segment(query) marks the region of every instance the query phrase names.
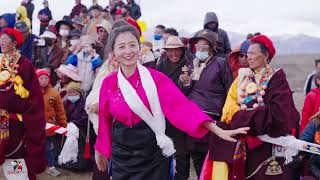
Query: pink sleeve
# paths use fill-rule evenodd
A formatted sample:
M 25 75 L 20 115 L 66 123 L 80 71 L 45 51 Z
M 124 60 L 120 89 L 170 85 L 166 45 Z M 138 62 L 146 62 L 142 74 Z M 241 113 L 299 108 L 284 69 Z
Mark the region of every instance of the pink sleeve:
M 203 137 L 208 131 L 206 127 L 203 126 L 203 123 L 207 121 L 214 121 L 210 117 L 205 114 L 197 105 L 189 100 L 178 88 L 169 78 L 162 74 L 159 74 L 159 80 L 157 86 L 158 90 L 159 98 L 162 110 L 166 118 L 170 121 L 172 125 L 181 130 L 194 137 L 199 138 Z
M 112 145 L 111 133 L 112 121 L 113 118 L 109 111 L 109 106 L 108 99 L 109 97 L 107 85 L 108 84 L 107 79 L 105 79 L 100 90 L 99 103 L 99 117 L 98 132 L 96 141 L 95 145 L 95 149 L 103 155 L 109 158 L 111 157 Z

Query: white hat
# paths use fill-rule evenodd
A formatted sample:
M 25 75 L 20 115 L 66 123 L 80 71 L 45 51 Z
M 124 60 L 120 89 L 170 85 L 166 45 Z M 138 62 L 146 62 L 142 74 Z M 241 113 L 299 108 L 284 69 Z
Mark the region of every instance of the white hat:
M 57 35 L 51 31 L 50 30 L 46 30 L 40 37 L 42 38 L 46 38 L 57 39 Z
M 185 47 L 183 43 L 179 37 L 178 36 L 174 36 L 170 35 L 166 41 L 165 46 L 162 48 L 166 49 L 181 48 Z
M 78 68 L 74 66 L 71 64 L 66 65 L 62 64 L 57 70 L 56 68 L 56 72 L 59 77 L 62 75 L 64 75 L 70 78 L 75 81 L 81 81 L 79 74 L 79 72 Z
M 96 44 L 96 42 L 94 38 L 92 36 L 88 35 L 84 35 L 80 37 L 80 40 L 81 44 Z

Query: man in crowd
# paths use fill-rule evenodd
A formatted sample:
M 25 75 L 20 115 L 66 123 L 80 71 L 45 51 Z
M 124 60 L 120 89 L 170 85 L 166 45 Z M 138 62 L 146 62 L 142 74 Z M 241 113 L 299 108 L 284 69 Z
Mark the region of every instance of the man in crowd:
M 179 34 L 177 30 L 173 28 L 166 28 L 163 32 L 162 38 L 164 42 L 165 45 L 166 43 L 166 41 L 170 35 L 173 36 L 179 36 Z
M 24 6 L 26 8 L 27 12 L 27 16 L 29 19 L 31 23 L 31 30 L 32 28 L 32 19 L 34 18 L 32 18 L 34 10 L 34 3 L 33 5 L 32 0 L 23 0 L 22 2 L 22 6 Z
M 320 59 L 316 59 L 315 62 L 315 68 L 313 72 L 309 74 L 306 81 L 305 80 L 304 91 L 305 95 L 306 95 L 312 90 L 310 89 L 316 88 L 316 87 L 314 79 L 316 73 L 320 71 Z
M 26 57 L 30 60 L 32 59 L 33 47 L 33 43 L 36 38 L 37 38 L 35 34 L 30 33 L 30 29 L 28 27 L 25 22 L 17 22 L 15 26 L 17 30 L 21 32 L 23 34 L 24 38 L 24 42 L 22 46 L 20 48 L 20 53 Z
M 74 18 L 74 16 L 79 16 L 80 13 L 82 9 L 85 9 L 83 8 L 87 9 L 87 7 L 81 3 L 81 0 L 75 0 L 76 5 L 74 6 L 70 14 L 70 18 Z
M 98 38 L 98 34 L 96 29 L 96 25 L 100 24 L 102 22 L 102 18 L 100 16 L 100 12 L 103 10 L 98 6 L 92 6 L 90 11 L 89 12 L 90 15 L 91 13 L 92 19 L 90 19 L 88 24 L 84 29 L 84 34 L 92 36 L 96 41 Z
M 50 21 L 52 18 L 51 10 L 49 8 L 48 0 L 44 0 L 43 3 L 44 7 L 43 9 L 39 11 L 38 16 L 39 21 L 40 19 L 40 33 L 39 35 L 43 34 L 43 33 L 48 26 Z
M 228 36 L 225 30 L 219 28 L 219 22 L 216 13 L 212 12 L 207 12 L 205 16 L 204 23 L 204 29 L 208 29 L 218 34 L 217 48 L 218 54 L 216 54 L 220 57 L 225 57 L 231 52 L 231 48 Z
M 154 32 L 152 44 L 153 44 L 153 51 L 155 56 L 155 60 L 156 59 L 160 58 L 161 54 L 161 51 L 164 45 L 163 36 L 164 30 L 166 29 L 164 25 L 157 25 Z
M 3 14 L 0 17 L 0 31 L 5 28 L 7 27 L 10 28 L 14 28 L 15 24 L 15 14 L 7 13 Z
M 127 0 L 127 4 L 130 9 L 130 16 L 134 19 L 136 20 L 140 18 L 141 17 L 141 13 L 140 6 L 137 4 L 136 4 L 134 0 Z

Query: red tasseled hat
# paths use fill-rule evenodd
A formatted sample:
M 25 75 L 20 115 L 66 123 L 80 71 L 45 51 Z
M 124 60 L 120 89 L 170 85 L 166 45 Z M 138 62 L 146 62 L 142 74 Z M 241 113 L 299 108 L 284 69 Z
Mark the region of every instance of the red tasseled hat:
M 251 40 L 252 43 L 256 42 L 264 44 L 264 45 L 268 50 L 269 56 L 269 60 L 271 60 L 274 56 L 276 52 L 276 51 L 274 47 L 273 43 L 267 36 L 263 35 L 257 35 L 259 36 L 254 36 Z
M 50 78 L 50 75 L 48 71 L 44 69 L 38 69 L 36 72 L 37 77 L 39 78 L 40 76 L 45 75 L 49 78 Z
M 58 36 L 59 32 L 58 34 L 58 30 L 57 30 L 55 25 L 49 25 L 47 29 L 48 30 L 54 33 Z
M 3 29 L 1 34 L 6 34 L 12 37 L 14 37 L 14 38 L 17 43 L 17 48 L 21 47 L 23 45 L 24 39 L 23 34 L 17 30 L 12 28 L 5 28 Z
M 115 14 L 118 15 L 122 14 L 122 12 L 121 8 L 119 9 L 117 9 Z
M 142 33 L 141 29 L 139 25 L 134 19 L 128 18 L 127 17 L 126 21 L 137 29 L 141 37 Z

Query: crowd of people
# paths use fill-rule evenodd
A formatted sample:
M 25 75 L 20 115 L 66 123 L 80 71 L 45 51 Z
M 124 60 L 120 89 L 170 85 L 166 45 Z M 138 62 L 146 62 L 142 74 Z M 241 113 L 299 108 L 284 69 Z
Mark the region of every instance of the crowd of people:
M 219 21 L 216 12 L 207 12 L 204 17 L 203 26 L 191 38 L 181 37 L 177 29 L 160 24 L 155 27 L 152 39 L 141 42 L 142 28 L 137 21 L 141 16 L 140 6 L 133 0 L 110 0 L 108 6 L 104 8 L 96 0 L 92 0 L 92 6 L 87 7 L 77 0 L 69 15 L 65 15 L 61 20 L 55 21 L 48 0 L 43 0 L 43 8 L 39 11 L 37 16 L 40 21 L 40 30 L 38 35 L 32 34 L 32 18 L 34 7 L 32 0 L 23 0 L 15 13 L 5 13 L 0 16 L 0 153 L 0 162 L 3 166 L 5 177 L 10 180 L 26 179 L 35 180 L 37 175 L 45 171 L 53 177 L 61 175 L 60 168 L 76 171 L 92 171 L 94 180 L 107 179 L 122 180 L 168 179 L 187 180 L 190 175 L 190 166 L 193 165 L 198 179 L 205 180 L 255 180 L 268 179 L 272 180 L 305 179 L 320 179 L 320 160 L 319 155 L 301 152 L 293 156 L 293 161 L 287 163 L 287 148 L 262 141 L 258 136 L 267 135 L 273 138 L 292 135 L 304 141 L 320 145 L 320 60 L 315 61 L 316 70 L 308 76 L 305 85 L 306 98 L 301 118 L 294 104 L 292 93 L 283 70 L 273 68 L 270 63 L 276 54 L 276 50 L 272 41 L 269 37 L 260 33 L 251 34 L 232 50 L 227 32 L 219 27 Z M 62 163 L 58 160 L 65 141 L 65 136 L 46 129 L 46 123 L 77 132 L 77 141 L 76 160 Z M 18 165 L 12 172 L 12 162 Z

